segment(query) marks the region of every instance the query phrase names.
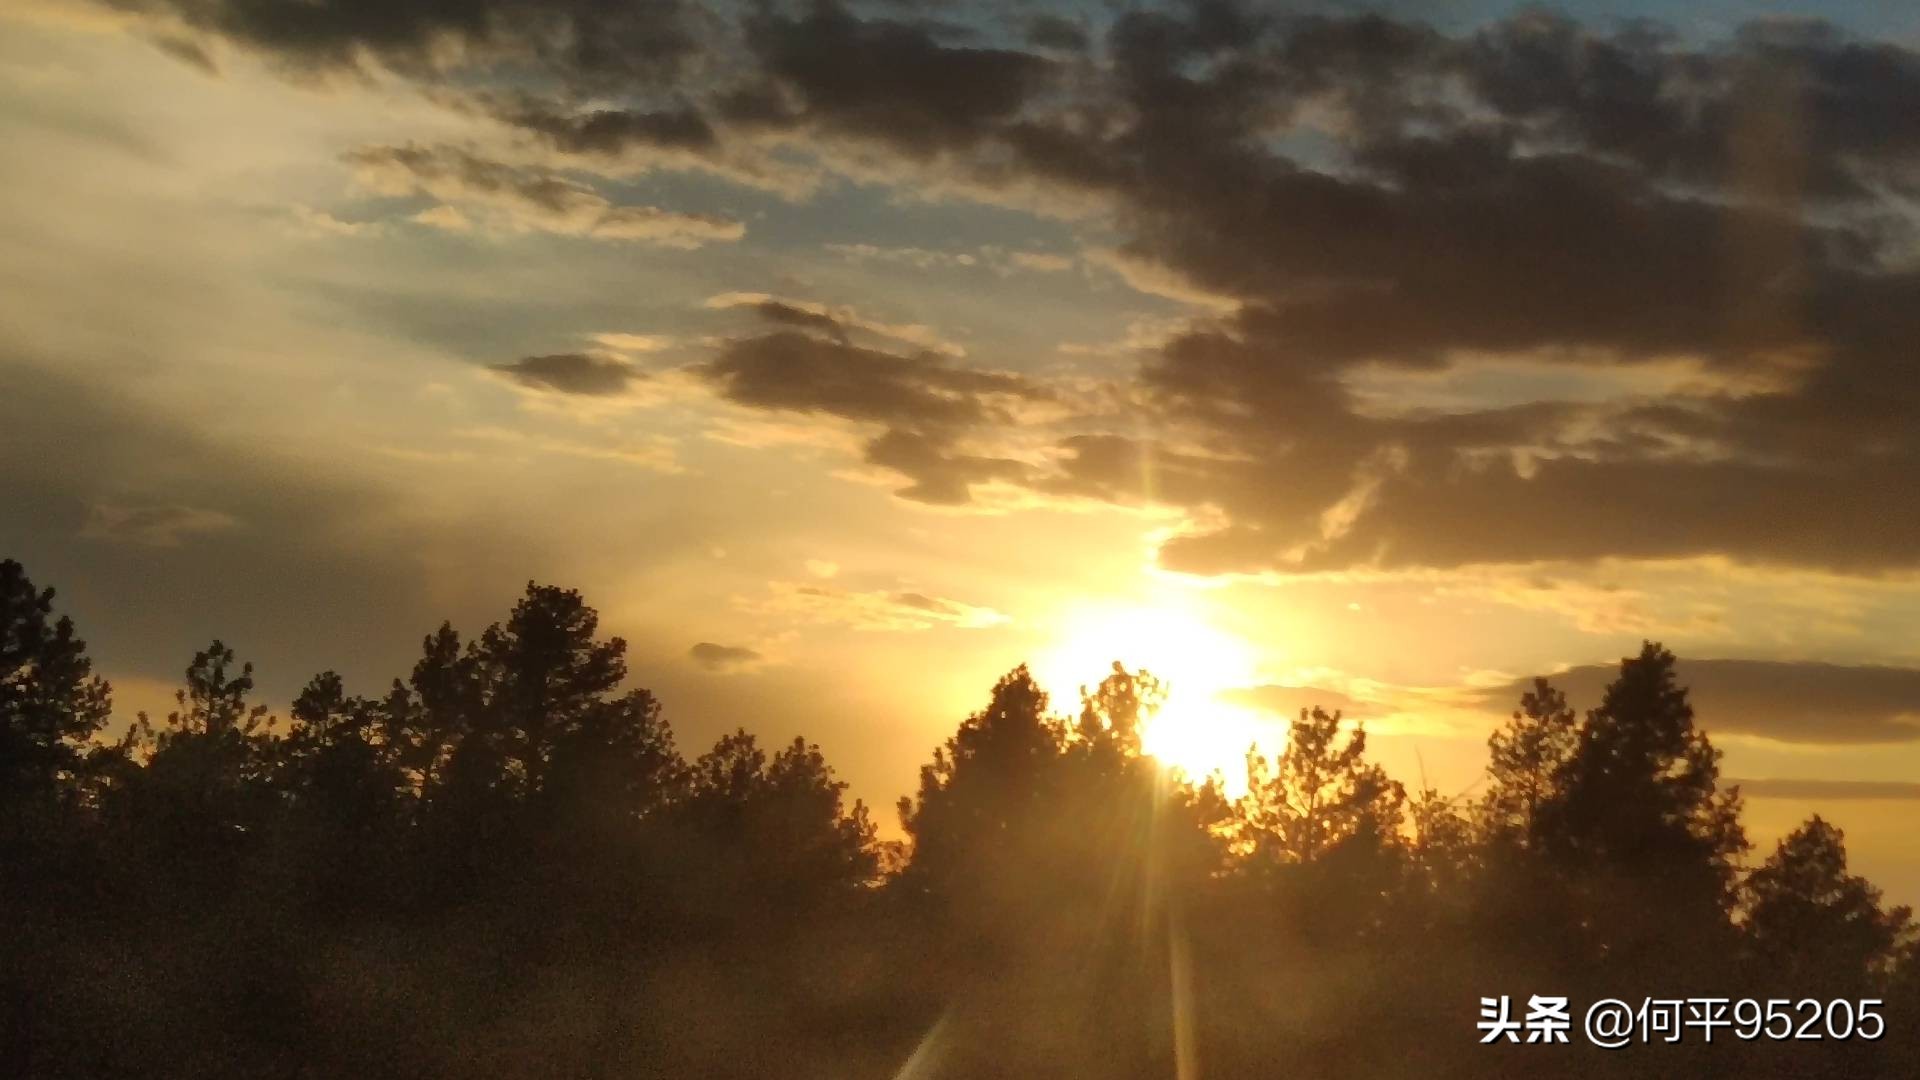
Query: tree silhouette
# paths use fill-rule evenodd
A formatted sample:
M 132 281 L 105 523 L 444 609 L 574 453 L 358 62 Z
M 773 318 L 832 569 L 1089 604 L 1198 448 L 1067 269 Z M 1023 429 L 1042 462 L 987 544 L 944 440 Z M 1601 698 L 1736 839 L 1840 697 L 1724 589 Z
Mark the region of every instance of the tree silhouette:
M 1812 817 L 1740 881 L 1740 799 L 1718 785 L 1718 754 L 1697 728 L 1670 653 L 1648 642 L 1581 721 L 1550 683 L 1537 679 L 1490 741 L 1485 793 L 1471 801 L 1427 788 L 1411 801 L 1336 712 L 1303 711 L 1278 754 L 1250 754 L 1246 796 L 1169 771 L 1141 752 L 1141 732 L 1178 687 L 1116 663 L 1061 717 L 1028 670 L 1016 667 L 934 752 L 900 811 L 906 841 L 885 842 L 817 745 L 800 736 L 771 749 L 742 727 L 687 762 L 660 700 L 628 682 L 625 648 L 576 592 L 531 583 L 506 619 L 469 639 L 443 623 L 406 677 L 368 698 L 325 670 L 294 696 L 283 735 L 256 696 L 252 670 L 220 641 L 194 655 L 172 713 L 104 743 L 108 697 L 73 629 L 13 562 L 0 565 L 0 760 L 6 829 L 0 862 L 0 1076 L 688 1076 L 719 1077 L 1070 1076 L 1117 1080 L 1162 1076 L 1307 1076 L 1504 1075 L 1470 1030 L 1476 998 L 1504 992 L 1885 998 L 1888 1037 L 1877 1043 L 1663 1045 L 1662 1066 L 1690 1076 L 1908 1078 L 1920 1062 L 1904 1034 L 1920 1021 L 1920 940 L 1908 915 L 1849 869 L 1840 830 Z M 1639 1076 L 1648 1058 L 1544 1046 L 1539 1067 L 1566 1076 Z
M 511 783 L 528 796 L 542 792 L 556 747 L 595 723 L 607 697 L 626 678 L 625 642 L 619 638 L 596 641 L 598 617 L 577 592 L 531 583 L 505 624 L 491 626 L 469 647 L 467 661 L 478 684 L 478 730 L 495 742 L 509 767 Z
M 1495 840 L 1525 847 L 1533 845 L 1543 806 L 1552 798 L 1562 773 L 1578 748 L 1579 732 L 1575 712 L 1546 678 L 1536 678 L 1507 723 L 1489 738 L 1488 790 L 1481 806 L 1484 827 Z
M 1140 755 L 1142 730 L 1148 719 L 1163 706 L 1167 693 L 1167 686 L 1147 671 L 1130 672 L 1117 660 L 1108 675 L 1092 689 L 1081 687 L 1082 707 L 1073 731 L 1076 745 L 1089 754 L 1104 760 L 1111 769 L 1122 761 Z
M 1911 912 L 1906 908 L 1882 909 L 1880 892 L 1862 877 L 1848 873 L 1844 834 L 1816 814 L 1780 841 L 1774 853 L 1744 882 L 1744 935 L 1754 958 L 1800 991 L 1832 996 L 1857 995 L 1879 983 L 1892 971 L 1900 950 L 1912 938 Z
M 268 707 L 249 702 L 254 686 L 251 663 L 241 664 L 236 675 L 234 651 L 217 639 L 194 656 L 185 673 L 185 685 L 176 692 L 176 706 L 157 728 L 146 713 L 137 714 L 135 744 L 146 753 L 145 766 L 126 792 L 129 814 L 137 823 L 143 856 L 163 872 L 189 877 L 191 889 L 230 888 L 243 851 L 256 844 L 280 804 L 272 783 L 277 757 Z
M 386 897 L 389 868 L 398 856 L 401 833 L 409 815 L 410 783 L 399 762 L 382 703 L 346 695 L 342 678 L 332 671 L 315 676 L 296 698 L 290 710 L 290 727 L 278 746 L 278 772 L 275 782 L 285 801 L 284 837 L 280 840 L 281 872 L 304 879 L 297 889 L 331 912 L 345 913 Z
M 1059 758 L 1066 739 L 1063 723 L 1048 713 L 1048 698 L 1024 664 L 999 680 L 985 709 L 968 717 L 920 771 L 918 795 L 899 801 L 900 819 L 913 845 L 912 860 L 901 876 L 906 888 L 944 896 L 999 875 L 1007 863 L 1019 859 L 1018 842 L 1045 823 L 1049 798 L 1057 783 Z
M 63 790 L 72 792 L 91 752 L 90 739 L 106 725 L 112 705 L 108 683 L 92 675 L 92 662 L 69 617 L 52 617 L 53 589 L 36 590 L 18 561 L 0 561 L 0 816 L 27 812 L 28 803 L 47 801 Z
M 1392 842 L 1400 830 L 1405 800 L 1405 789 L 1366 757 L 1365 728 L 1356 725 L 1343 741 L 1340 737 L 1341 715 L 1315 707 L 1292 722 L 1286 747 L 1273 758 L 1250 750 L 1247 757 L 1248 790 L 1237 806 L 1238 842 L 1253 865 L 1311 863 L 1348 844 L 1377 845 Z
M 685 767 L 658 702 L 649 690 L 636 689 L 590 702 L 553 741 L 539 797 L 553 828 L 562 832 L 583 830 L 604 838 L 618 832 L 624 826 L 655 813 L 677 798 L 686 781 Z
M 745 891 L 791 904 L 810 904 L 874 880 L 878 867 L 874 828 L 863 803 L 844 804 L 845 783 L 836 779 L 818 747 L 798 738 L 769 758 L 752 735 L 740 730 L 725 736 L 691 765 L 687 792 L 678 812 L 703 850 L 728 852 L 729 892 Z
M 459 633 L 449 624 L 444 623 L 422 641 L 422 654 L 404 684 L 396 680 L 386 699 L 386 716 L 390 731 L 389 739 L 422 796 L 433 791 L 444 781 L 443 771 L 453 751 L 473 728 L 479 708 L 479 687 L 471 666 L 464 657 Z
M 1740 803 L 1738 789 L 1718 790 L 1719 753 L 1695 726 L 1686 689 L 1676 682 L 1673 654 L 1649 641 L 1638 655 L 1622 660 L 1618 676 L 1580 726 L 1577 746 L 1556 772 L 1555 790 L 1537 810 L 1536 834 L 1541 846 L 1582 892 L 1588 945 L 1615 964 L 1645 963 L 1655 972 L 1662 963 L 1685 967 L 1690 956 L 1724 947 L 1734 895 L 1735 859 L 1749 846 L 1739 820 Z

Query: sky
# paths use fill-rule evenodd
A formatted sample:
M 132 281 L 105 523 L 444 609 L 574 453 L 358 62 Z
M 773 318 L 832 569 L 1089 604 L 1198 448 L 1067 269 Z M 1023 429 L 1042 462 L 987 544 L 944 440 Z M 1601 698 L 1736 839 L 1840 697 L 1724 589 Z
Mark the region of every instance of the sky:
M 250 661 L 274 703 L 326 668 L 377 694 L 444 619 L 471 634 L 503 616 L 530 579 L 581 589 L 693 754 L 730 729 L 816 740 L 858 797 L 887 807 L 1001 673 L 1030 662 L 1064 708 L 1115 659 L 1166 676 L 1173 695 L 1149 742 L 1190 769 L 1229 763 L 1305 705 L 1343 709 L 1398 778 L 1471 799 L 1490 732 L 1534 674 L 1553 674 L 1577 707 L 1596 705 L 1610 669 L 1649 638 L 1672 648 L 1761 849 L 1815 810 L 1846 828 L 1855 865 L 1904 902 L 1920 901 L 1920 558 L 1920 367 L 1920 21 L 1879 4 L 1341 5 L 919 3 L 690 5 L 677 0 L 15 0 L 0 25 L 0 550 L 58 593 L 115 688 L 119 716 L 163 710 L 192 652 L 217 635 Z

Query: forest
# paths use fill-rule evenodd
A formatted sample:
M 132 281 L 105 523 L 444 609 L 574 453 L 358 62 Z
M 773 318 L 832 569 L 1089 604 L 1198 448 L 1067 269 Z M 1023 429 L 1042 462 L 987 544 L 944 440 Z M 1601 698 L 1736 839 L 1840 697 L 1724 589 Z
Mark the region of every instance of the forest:
M 1842 832 L 1815 816 L 1769 851 L 1755 849 L 1666 649 L 1648 642 L 1584 716 L 1540 678 L 1488 740 L 1488 774 L 1468 798 L 1408 790 L 1369 758 L 1364 727 L 1304 710 L 1278 752 L 1248 756 L 1245 794 L 1167 773 L 1140 752 L 1139 731 L 1167 688 L 1118 662 L 1070 703 L 1051 702 L 1023 666 L 1001 678 L 929 758 L 897 811 L 906 840 L 889 843 L 810 741 L 768 745 L 742 729 L 701 750 L 679 747 L 661 701 L 629 684 L 624 647 L 577 592 L 532 583 L 505 620 L 468 635 L 447 624 L 426 634 L 414 667 L 385 688 L 350 688 L 332 671 L 314 675 L 280 719 L 256 699 L 251 667 L 219 640 L 191 655 L 174 711 L 110 733 L 111 692 L 50 591 L 9 560 L 0 566 L 0 1069 L 7 1077 L 607 1077 L 975 1078 L 1920 1077 L 1920 947 L 1910 915 L 1848 869 Z M 1580 1006 L 1601 997 L 1883 999 L 1887 1034 L 1876 1040 L 1689 1039 L 1604 1050 L 1579 1037 Z M 1575 1035 L 1567 1045 L 1481 1043 L 1482 997 L 1569 996 Z

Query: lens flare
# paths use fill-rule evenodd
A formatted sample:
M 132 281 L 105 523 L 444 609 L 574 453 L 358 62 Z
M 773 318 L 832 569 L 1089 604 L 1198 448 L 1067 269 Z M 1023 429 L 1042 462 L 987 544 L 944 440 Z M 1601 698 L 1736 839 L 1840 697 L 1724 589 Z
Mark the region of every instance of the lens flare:
M 1035 675 L 1065 710 L 1077 700 L 1077 687 L 1098 682 L 1117 660 L 1132 669 L 1146 669 L 1168 685 L 1168 699 L 1142 730 L 1143 749 L 1164 764 L 1198 780 L 1217 770 L 1222 773 L 1230 795 L 1244 785 L 1244 756 L 1250 744 L 1272 738 L 1260 713 L 1225 699 L 1225 692 L 1257 682 L 1256 651 L 1246 642 L 1212 624 L 1188 605 L 1171 603 L 1156 605 L 1101 605 L 1076 609 L 1062 620 L 1056 645 L 1035 666 Z

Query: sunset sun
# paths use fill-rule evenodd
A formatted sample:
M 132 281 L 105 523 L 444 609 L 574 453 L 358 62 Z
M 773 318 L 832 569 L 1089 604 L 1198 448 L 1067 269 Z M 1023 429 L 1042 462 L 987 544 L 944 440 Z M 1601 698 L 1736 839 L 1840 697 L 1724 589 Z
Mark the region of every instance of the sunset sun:
M 1109 605 L 1078 608 L 1061 620 L 1060 643 L 1035 665 L 1035 675 L 1052 692 L 1063 711 L 1076 705 L 1078 687 L 1096 682 L 1117 660 L 1131 670 L 1144 669 L 1167 684 L 1167 701 L 1146 723 L 1142 735 L 1143 749 L 1162 763 L 1197 779 L 1220 770 L 1231 794 L 1243 783 L 1243 757 L 1252 742 L 1270 742 L 1274 734 L 1256 711 L 1227 699 L 1227 692 L 1256 682 L 1255 651 L 1247 642 L 1207 621 L 1202 615 L 1181 604 Z

